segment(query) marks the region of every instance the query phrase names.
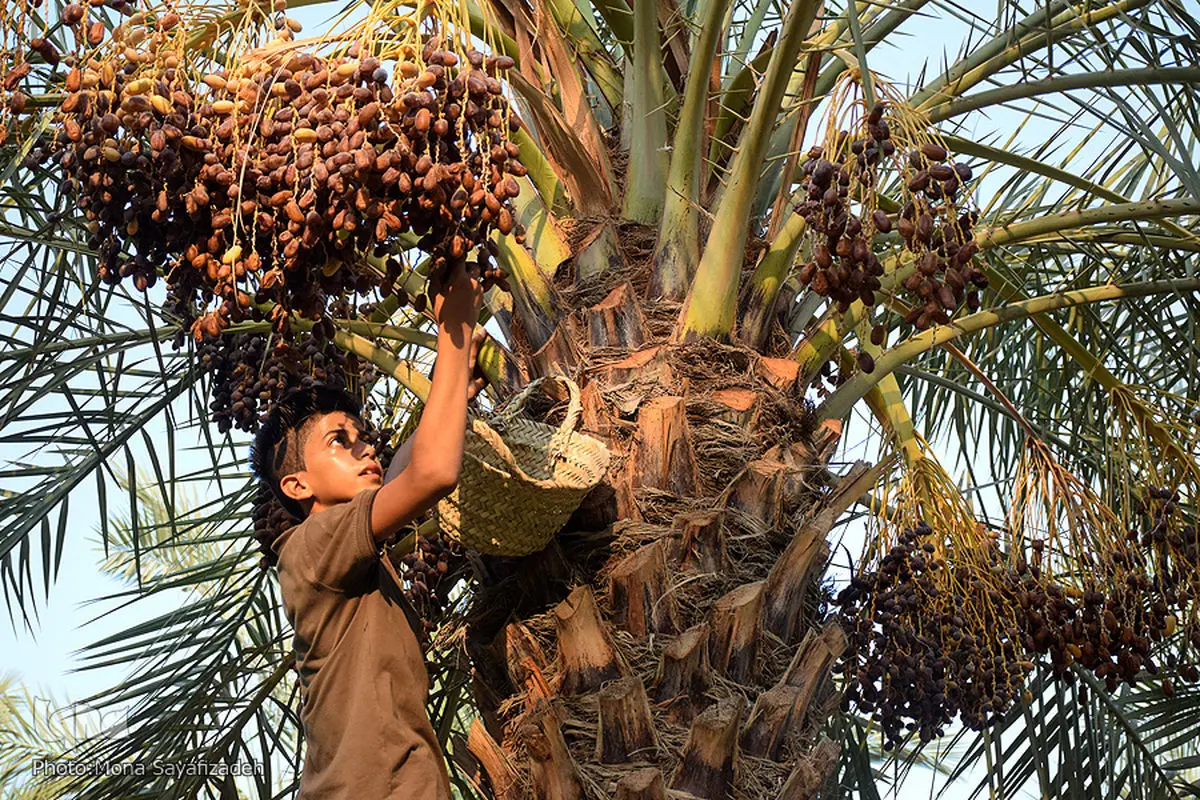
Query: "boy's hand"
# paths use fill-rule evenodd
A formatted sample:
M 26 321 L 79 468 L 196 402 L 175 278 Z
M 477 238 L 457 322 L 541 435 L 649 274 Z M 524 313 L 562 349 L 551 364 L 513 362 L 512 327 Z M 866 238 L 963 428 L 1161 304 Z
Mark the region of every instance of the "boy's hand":
M 479 277 L 479 267 L 477 263 L 455 265 L 443 284 L 436 275 L 430 277 L 429 287 L 432 297 L 434 319 L 439 326 L 452 329 L 461 327 L 474 328 L 483 302 L 483 293 Z
M 471 379 L 468 384 L 467 397 L 468 402 L 474 398 L 480 391 L 490 383 L 489 378 L 477 364 L 477 357 L 483 343 L 487 338 L 487 331 L 481 326 L 477 326 L 472 333 L 471 346 L 469 352 L 469 361 L 468 368 L 471 372 Z M 428 377 L 432 380 L 433 376 L 436 371 L 437 363 L 436 358 Z

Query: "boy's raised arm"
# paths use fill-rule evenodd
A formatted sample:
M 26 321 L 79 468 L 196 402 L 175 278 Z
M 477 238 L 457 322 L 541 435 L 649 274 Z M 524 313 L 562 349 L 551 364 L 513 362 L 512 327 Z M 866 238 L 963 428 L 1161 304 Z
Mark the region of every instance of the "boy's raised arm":
M 478 281 L 458 265 L 443 290 L 436 291 L 434 314 L 439 326 L 437 352 L 439 368 L 435 371 L 429 397 L 416 430 L 397 454 L 398 459 L 406 446 L 408 460 L 394 480 L 387 481 L 374 498 L 371 518 L 372 532 L 377 541 L 386 541 L 401 527 L 419 516 L 454 489 L 460 474 L 464 446 L 472 335 L 482 301 L 482 290 Z
M 411 459 L 414 437 L 410 436 L 397 449 L 390 463 L 386 474 L 384 480 L 385 485 L 390 482 L 400 474 L 407 466 Z
M 476 368 L 476 362 L 478 351 L 487 337 L 486 331 L 481 326 L 476 328 L 472 336 L 471 354 L 469 360 L 469 365 L 472 370 L 473 378 L 468 386 L 467 395 L 468 404 L 488 383 L 487 376 L 480 370 Z M 414 436 L 410 435 L 397 449 L 390 463 L 384 479 L 385 483 L 389 482 L 399 475 L 408 465 L 412 456 Z M 436 359 L 431 368 L 430 377 L 436 374 Z

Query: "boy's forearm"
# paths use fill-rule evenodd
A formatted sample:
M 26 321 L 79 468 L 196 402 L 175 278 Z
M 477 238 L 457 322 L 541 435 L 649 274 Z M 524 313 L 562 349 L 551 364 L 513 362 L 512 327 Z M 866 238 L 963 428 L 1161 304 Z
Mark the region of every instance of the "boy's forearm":
M 473 325 L 450 328 L 440 325 L 437 342 L 437 364 L 429 396 L 414 435 L 401 446 L 405 453 L 406 465 L 411 464 L 428 474 L 440 476 L 449 484 L 456 484 L 461 468 L 464 446 L 467 406 L 467 393 L 470 377 L 468 369 Z

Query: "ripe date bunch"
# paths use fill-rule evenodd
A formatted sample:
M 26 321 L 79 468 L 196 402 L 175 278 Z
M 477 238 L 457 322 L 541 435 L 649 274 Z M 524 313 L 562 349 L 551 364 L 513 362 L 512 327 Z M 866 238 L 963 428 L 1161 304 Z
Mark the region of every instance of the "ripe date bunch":
M 309 332 L 297 335 L 290 331 L 276 338 L 257 332 L 241 334 L 228 333 L 203 342 L 197 348 L 200 363 L 209 373 L 211 381 L 210 413 L 219 431 L 224 434 L 233 428 L 250 433 L 257 430 L 263 416 L 292 387 L 306 388 L 319 384 L 359 393 L 377 377 L 374 365 L 336 346 L 326 338 L 323 330 L 328 321 L 324 319 Z
M 828 298 L 839 313 L 846 313 L 856 301 L 866 306 L 868 316 L 883 310 L 890 298 L 903 302 L 904 322 L 922 331 L 934 324 L 945 324 L 964 304 L 971 312 L 980 309 L 980 292 L 989 281 L 976 262 L 978 246 L 972 235 L 979 213 L 970 207 L 971 166 L 952 160 L 945 146 L 927 129 L 915 124 L 896 104 L 880 100 L 864 114 L 851 116 L 845 128 L 829 130 L 824 142 L 809 149 L 801 167 L 803 198 L 794 208 L 806 221 L 810 258 L 799 270 L 798 279 L 819 295 Z M 887 327 L 877 322 L 870 337 L 876 345 L 883 345 Z M 895 197 L 899 208 L 891 213 L 883 208 L 881 196 Z M 883 261 L 894 257 L 900 265 L 890 274 Z M 867 372 L 874 366 L 859 364 Z
M 526 174 L 510 134 L 520 126 L 504 98 L 501 77 L 514 64 L 510 56 L 487 56 L 434 26 L 412 31 L 406 43 L 364 37 L 319 53 L 292 47 L 256 47 L 230 56 L 224 68 L 202 71 L 186 44 L 206 22 L 156 8 L 139 12 L 126 0 L 121 15 L 109 20 L 102 4 L 71 4 L 62 11 L 62 24 L 76 35 L 76 50 L 60 58 L 66 74 L 34 70 L 35 78 L 60 84 L 63 100 L 51 113 L 51 130 L 30 153 L 25 164 L 57 170 L 64 190 L 83 212 L 102 281 L 113 285 L 127 278 L 143 291 L 164 277 L 170 289 L 170 310 L 200 343 L 262 309 L 280 334 L 294 315 L 314 322 L 330 316 L 330 303 L 353 294 L 393 293 L 406 269 L 385 255 L 415 246 L 429 255 L 429 274 L 442 274 L 471 257 L 479 262 L 485 289 L 495 283 L 507 291 L 507 279 L 495 263 L 491 232 L 522 234 L 513 217 L 512 199 L 521 191 L 516 179 Z M 19 87 L 30 77 L 29 61 L 6 74 L 2 86 L 10 113 L 27 110 Z M 407 293 L 402 297 L 415 307 L 423 304 Z
M 360 298 L 376 293 L 424 314 L 433 301 L 421 287 L 468 259 L 478 262 L 484 288 L 510 289 L 497 263 L 493 232 L 524 238 L 512 206 L 526 171 L 511 135 L 521 126 L 505 99 L 502 80 L 514 59 L 480 52 L 461 33 L 461 22 L 434 14 L 407 25 L 395 14 L 381 27 L 353 26 L 345 39 L 311 52 L 289 38 L 300 26 L 285 16 L 285 0 L 274 0 L 274 26 L 267 5 L 252 5 L 236 23 L 239 44 L 219 65 L 201 58 L 193 40 L 213 34 L 208 18 L 182 6 L 126 0 L 94 0 L 41 9 L 38 0 L 21 0 L 14 12 L 0 17 L 0 47 L 10 59 L 0 70 L 0 122 L 32 126 L 46 113 L 49 123 L 24 162 L 28 168 L 47 171 L 80 209 L 101 281 L 113 286 L 127 279 L 143 291 L 165 281 L 164 314 L 182 328 L 172 343 L 177 350 L 194 337 L 197 359 L 211 371 L 211 410 L 220 429 L 252 430 L 284 389 L 317 381 L 356 389 L 373 379 L 373 367 L 334 345 L 336 319 L 365 316 Z M 62 98 L 57 107 L 38 112 L 27 97 L 48 89 Z M 60 17 L 49 26 L 60 45 L 34 36 L 38 14 Z M 429 255 L 418 276 L 399 253 L 415 247 Z
M 1198 582 L 1188 561 L 1200 546 L 1194 525 L 1180 525 L 1177 543 L 1170 539 L 1170 515 L 1177 513 L 1178 492 L 1151 486 L 1144 508 L 1144 520 L 1129 531 L 1128 544 L 1091 556 L 1087 567 L 1054 575 L 1047 571 L 1049 542 L 1035 537 L 1012 554 L 1003 554 L 995 544 L 956 553 L 924 522 L 902 532 L 889 551 L 853 579 L 836 600 L 850 644 L 843 658 L 845 702 L 875 716 L 884 731 L 886 748 L 893 748 L 913 732 L 924 742 L 941 735 L 955 716 L 975 731 L 991 725 L 1018 701 L 1032 702 L 1025 678 L 1039 662 L 1061 680 L 1073 681 L 1079 668 L 1091 672 L 1113 693 L 1121 683 L 1155 682 L 1166 696 L 1174 695 L 1177 682 L 1200 680 L 1200 629 L 1194 621 Z M 1179 550 L 1168 557 L 1163 551 L 1169 540 Z
M 448 602 L 447 593 L 467 565 L 466 552 L 460 543 L 437 536 L 427 537 L 419 534 L 415 550 L 402 554 L 399 559 L 401 566 L 399 573 L 406 584 L 405 591 L 406 596 L 424 620 L 427 633 L 435 628 L 430 619 L 445 609 Z
M 836 599 L 850 644 L 842 661 L 846 680 L 844 702 L 873 715 L 882 727 L 886 749 L 892 749 L 912 731 L 924 742 L 943 734 L 946 726 L 957 716 L 969 727 L 979 729 L 992 723 L 1022 694 L 1025 672 L 1034 666 L 1024 658 L 1020 625 L 990 593 L 980 576 L 990 574 L 977 555 L 961 558 L 939 547 L 933 529 L 923 522 L 902 532 L 897 541 L 872 570 L 858 574 Z M 967 603 L 967 593 L 986 592 Z M 991 552 L 989 560 L 998 564 L 1000 554 Z

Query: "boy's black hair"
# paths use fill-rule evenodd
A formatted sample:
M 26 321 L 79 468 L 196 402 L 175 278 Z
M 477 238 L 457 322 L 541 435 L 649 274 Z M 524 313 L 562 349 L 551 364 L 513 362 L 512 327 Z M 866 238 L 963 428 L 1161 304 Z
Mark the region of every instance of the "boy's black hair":
M 265 484 L 282 507 L 298 521 L 306 517 L 302 505 L 282 492 L 279 482 L 282 476 L 304 467 L 302 429 L 306 421 L 317 415 L 340 411 L 362 420 L 362 404 L 356 396 L 347 391 L 316 383 L 310 388 L 296 388 L 285 394 L 260 425 L 250 449 L 250 465 L 252 473 L 261 483 Z M 293 468 L 280 472 L 286 464 L 291 464 Z

